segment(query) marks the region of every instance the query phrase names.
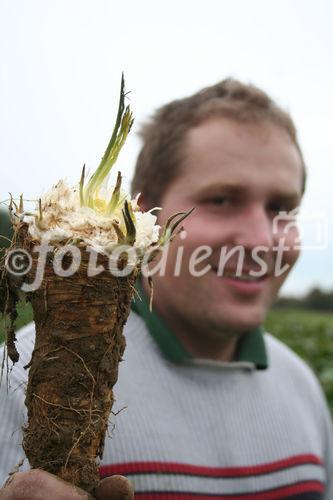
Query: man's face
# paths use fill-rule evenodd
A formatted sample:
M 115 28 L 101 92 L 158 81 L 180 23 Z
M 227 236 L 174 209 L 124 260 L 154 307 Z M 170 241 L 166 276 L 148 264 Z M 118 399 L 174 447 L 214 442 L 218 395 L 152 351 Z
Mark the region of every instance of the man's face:
M 240 332 L 253 328 L 262 323 L 268 309 L 298 256 L 298 252 L 293 247 L 298 234 L 294 225 L 285 235 L 287 220 L 273 224 L 273 219 L 282 211 L 288 212 L 299 205 L 302 193 L 302 168 L 299 153 L 289 137 L 283 129 L 268 123 L 264 125 L 244 124 L 221 118 L 211 118 L 189 131 L 185 145 L 185 159 L 179 175 L 168 188 L 161 201 L 162 210 L 158 221 L 163 224 L 169 216 L 178 211 L 186 211 L 195 206 L 195 210 L 184 223 L 186 238 L 176 237 L 169 247 L 165 276 L 154 276 L 156 304 L 158 310 L 168 317 L 172 315 L 191 325 L 205 329 Z M 207 245 L 206 249 L 199 252 L 196 257 L 207 255 L 203 262 L 195 264 L 193 254 L 201 245 Z M 274 250 L 282 236 L 286 237 L 283 245 L 292 248 L 279 253 Z M 289 269 L 282 274 L 278 274 L 285 264 Z M 203 271 L 200 276 L 194 276 L 192 271 Z M 241 261 L 241 271 L 236 269 Z M 228 252 L 237 246 L 233 254 Z M 192 254 L 192 270 L 189 264 Z

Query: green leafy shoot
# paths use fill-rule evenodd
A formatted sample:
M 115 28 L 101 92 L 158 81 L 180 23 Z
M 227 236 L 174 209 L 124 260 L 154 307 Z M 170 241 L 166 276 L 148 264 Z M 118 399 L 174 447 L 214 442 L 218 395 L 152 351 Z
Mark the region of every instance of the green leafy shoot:
M 107 215 L 111 215 L 118 207 L 120 203 L 119 201 L 120 199 L 122 177 L 120 172 L 118 172 L 116 184 L 109 203 L 108 204 L 106 212 Z
M 10 196 L 9 211 L 12 216 L 13 211 L 16 212 L 18 212 L 18 207 L 14 200 L 14 199 L 11 193 L 9 193 Z
M 186 212 L 178 212 L 169 217 L 166 223 L 162 233 L 159 239 L 158 245 L 163 246 L 170 241 L 171 241 L 177 228 L 194 210 L 193 208 Z
M 19 204 L 19 213 L 22 214 L 24 210 L 23 194 L 20 195 Z
M 112 167 L 116 161 L 133 123 L 133 116 L 129 106 L 125 107 L 125 96 L 126 98 L 124 75 L 122 75 L 118 111 L 113 133 L 99 166 L 92 175 L 85 189 L 83 189 L 83 183 L 82 186 L 82 196 L 83 204 L 93 208 L 94 204 L 94 198 L 98 193 L 99 189 L 109 173 Z
M 39 218 L 40 222 L 41 221 L 43 220 L 43 216 L 42 207 L 41 199 L 39 199 L 38 202 Z
M 112 223 L 114 229 L 117 235 L 118 239 L 118 243 L 121 244 L 125 244 L 126 242 L 126 238 L 123 232 L 120 227 L 118 222 L 114 220 Z
M 135 241 L 136 237 L 135 216 L 134 216 L 131 204 L 126 200 L 125 199 L 124 207 L 122 211 L 125 224 L 126 228 L 126 240 L 125 242 L 129 245 L 133 245 Z
M 81 178 L 80 181 L 79 185 L 80 201 L 80 205 L 83 206 L 84 204 L 84 188 L 85 170 L 85 165 L 84 163 L 82 170 Z

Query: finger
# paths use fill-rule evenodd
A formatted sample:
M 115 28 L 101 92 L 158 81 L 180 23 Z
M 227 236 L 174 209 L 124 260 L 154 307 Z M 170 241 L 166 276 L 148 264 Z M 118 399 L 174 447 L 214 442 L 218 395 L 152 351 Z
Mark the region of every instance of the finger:
M 101 481 L 96 489 L 95 494 L 97 500 L 134 500 L 134 491 L 132 485 L 129 480 L 125 477 L 120 475 L 115 475 L 113 476 L 107 477 L 102 480 Z
M 19 472 L 14 474 L 8 479 L 0 493 L 0 500 L 44 500 L 48 498 L 52 498 L 52 500 L 92 500 L 93 497 L 86 492 L 78 488 L 47 472 L 36 469 L 25 472 Z

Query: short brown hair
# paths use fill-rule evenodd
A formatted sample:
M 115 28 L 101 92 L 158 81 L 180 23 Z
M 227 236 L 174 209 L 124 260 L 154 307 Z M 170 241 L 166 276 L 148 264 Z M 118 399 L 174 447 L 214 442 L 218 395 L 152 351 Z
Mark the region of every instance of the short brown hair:
M 261 122 L 269 122 L 281 127 L 286 130 L 299 152 L 303 166 L 304 175 L 303 184 L 303 192 L 305 187 L 305 168 L 302 153 L 298 142 L 296 128 L 290 115 L 280 107 L 263 91 L 251 84 L 244 84 L 234 79 L 228 78 L 212 86 L 208 87 L 189 97 L 173 101 L 157 110 L 149 121 L 141 128 L 140 135 L 143 140 L 143 145 L 138 157 L 132 183 L 132 195 L 141 192 L 150 208 L 159 204 L 162 197 L 170 183 L 178 176 L 184 152 L 182 147 L 187 131 L 212 116 L 219 116 L 246 123 Z

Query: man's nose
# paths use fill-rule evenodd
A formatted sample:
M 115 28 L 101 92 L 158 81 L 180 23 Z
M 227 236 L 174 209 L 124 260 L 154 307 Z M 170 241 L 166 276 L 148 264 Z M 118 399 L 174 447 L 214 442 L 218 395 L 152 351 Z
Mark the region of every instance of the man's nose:
M 251 250 L 259 246 L 265 247 L 268 250 L 272 248 L 274 241 L 272 222 L 271 218 L 265 207 L 256 205 L 255 206 L 249 207 L 240 215 L 238 223 L 239 223 L 238 228 L 236 228 L 237 233 L 236 240 L 237 238 L 236 244 L 242 246 L 246 249 Z

